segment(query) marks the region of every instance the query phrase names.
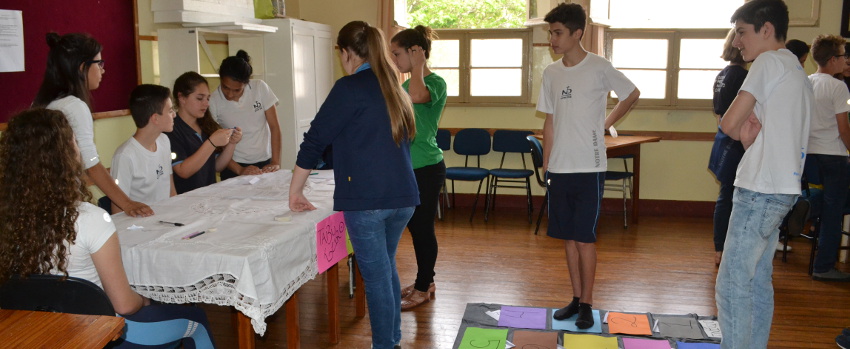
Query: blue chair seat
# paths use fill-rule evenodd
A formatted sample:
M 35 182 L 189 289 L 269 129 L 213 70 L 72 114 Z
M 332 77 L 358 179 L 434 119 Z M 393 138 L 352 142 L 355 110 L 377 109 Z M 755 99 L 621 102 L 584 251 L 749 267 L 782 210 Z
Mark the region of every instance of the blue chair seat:
M 621 180 L 629 178 L 635 175 L 631 172 L 613 171 L 606 171 L 606 175 L 605 180 Z
M 487 178 L 490 173 L 490 171 L 486 169 L 474 167 L 451 167 L 446 169 L 446 178 L 450 180 L 477 181 Z
M 490 174 L 497 177 L 508 178 L 514 178 L 518 179 L 527 178 L 534 175 L 534 170 L 514 169 L 491 169 Z

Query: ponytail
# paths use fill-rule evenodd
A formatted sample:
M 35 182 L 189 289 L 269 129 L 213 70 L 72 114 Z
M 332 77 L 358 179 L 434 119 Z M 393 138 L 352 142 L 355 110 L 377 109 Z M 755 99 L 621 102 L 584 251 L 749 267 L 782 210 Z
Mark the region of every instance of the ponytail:
M 346 24 L 340 31 L 337 42 L 339 48 L 347 50 L 368 61 L 379 82 L 389 115 L 393 139 L 399 146 L 404 139 L 411 139 L 416 135 L 414 113 L 409 95 L 404 91 L 398 79 L 399 73 L 392 61 L 385 43 L 385 38 L 380 29 L 369 26 L 367 22 L 356 21 Z
M 405 29 L 394 35 L 391 41 L 392 42 L 405 49 L 409 49 L 414 46 L 419 46 L 424 50 L 425 58 L 429 60 L 431 51 L 431 45 L 432 41 L 438 39 L 435 31 L 429 27 L 420 25 L 417 25 L 414 29 Z

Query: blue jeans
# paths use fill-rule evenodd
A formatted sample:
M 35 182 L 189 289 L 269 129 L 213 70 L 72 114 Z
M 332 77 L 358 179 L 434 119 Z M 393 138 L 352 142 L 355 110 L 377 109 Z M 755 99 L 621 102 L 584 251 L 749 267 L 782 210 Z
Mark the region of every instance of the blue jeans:
M 821 176 L 823 187 L 823 201 L 817 254 L 814 260 L 813 269 L 814 273 L 821 273 L 829 271 L 834 267 L 837 260 L 842 228 L 841 226 L 850 177 L 848 177 L 848 157 L 844 156 L 813 154 L 809 154 L 817 165 Z
M 401 339 L 401 319 L 400 311 L 401 293 L 395 258 L 399 241 L 406 225 L 413 214 L 415 207 L 358 211 L 345 211 L 344 215 L 350 238 L 355 254 L 358 267 L 364 280 L 368 308 L 372 333 L 372 349 L 392 349 L 394 345 L 399 344 Z
M 780 223 L 799 195 L 795 194 L 765 194 L 736 187 L 733 198 L 733 206 L 722 260 L 716 282 L 716 300 L 718 311 L 718 318 L 723 337 L 720 348 L 727 349 L 741 349 L 766 348 L 771 327 L 774 303 L 772 281 L 773 259 L 778 238 Z
M 734 190 L 733 180 L 729 182 L 721 182 L 718 196 L 716 203 L 714 214 L 714 239 L 715 251 L 723 251 L 729 224 L 729 221 L 733 205 L 732 202 Z

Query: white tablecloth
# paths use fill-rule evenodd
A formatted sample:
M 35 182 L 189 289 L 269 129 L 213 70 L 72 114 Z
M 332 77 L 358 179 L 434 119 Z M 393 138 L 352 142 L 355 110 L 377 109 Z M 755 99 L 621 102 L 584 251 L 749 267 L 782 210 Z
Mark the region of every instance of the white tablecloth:
M 317 209 L 313 212 L 292 213 L 290 222 L 275 221 L 274 217 L 288 213 L 288 189 L 291 177 L 291 171 L 282 170 L 277 172 L 258 176 L 242 176 L 183 194 L 152 205 L 155 215 L 147 218 L 131 218 L 122 213 L 113 216 L 119 236 L 124 264 L 130 284 L 141 295 L 166 303 L 207 303 L 234 307 L 252 319 L 252 324 L 256 333 L 263 335 L 266 328 L 265 318 L 275 313 L 299 287 L 317 275 L 315 224 L 332 214 L 334 182 L 331 171 L 313 171 L 320 174 L 310 176 L 304 192 Z M 191 239 L 182 238 L 199 230 L 206 233 Z M 185 223 L 180 227 L 159 223 L 160 221 Z

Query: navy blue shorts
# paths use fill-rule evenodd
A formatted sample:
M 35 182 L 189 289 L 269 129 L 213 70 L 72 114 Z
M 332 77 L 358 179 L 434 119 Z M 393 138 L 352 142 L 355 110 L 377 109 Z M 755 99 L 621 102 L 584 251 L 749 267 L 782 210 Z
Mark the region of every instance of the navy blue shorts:
M 548 211 L 549 219 L 547 235 L 551 237 L 566 240 L 572 240 L 584 243 L 596 243 L 596 229 L 600 211 L 605 176 L 605 172 L 591 172 L 589 173 L 547 173 L 549 197 L 549 204 Z

